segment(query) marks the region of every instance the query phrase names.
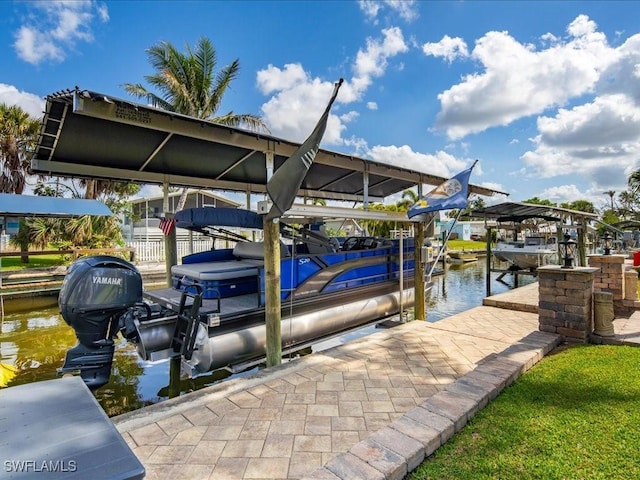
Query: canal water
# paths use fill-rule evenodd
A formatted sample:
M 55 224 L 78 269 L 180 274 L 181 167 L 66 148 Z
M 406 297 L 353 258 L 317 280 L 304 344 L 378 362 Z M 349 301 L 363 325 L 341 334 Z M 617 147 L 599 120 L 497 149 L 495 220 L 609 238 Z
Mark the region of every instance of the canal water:
M 0 336 L 0 388 L 57 378 L 56 369 L 62 366 L 67 349 L 77 344 L 74 333 L 58 313 L 57 307 L 49 307 L 30 311 L 6 315 L 2 320 Z M 109 416 L 114 416 L 219 382 L 230 376 L 228 371 L 218 371 L 192 379 L 181 379 L 171 370 L 169 361 L 153 363 L 140 360 L 133 346 L 122 340 L 117 346 L 110 383 L 95 392 L 96 398 Z M 444 264 L 444 273 L 433 278 L 434 284 L 427 306 L 427 321 L 433 322 L 480 305 L 486 294 L 486 264 L 482 257 L 479 261 L 462 264 Z M 376 331 L 375 327 L 370 326 L 321 343 L 312 348 L 317 351 L 358 338 Z M 508 275 L 503 282 L 497 281 L 497 273 L 492 273 L 491 294 L 497 294 L 514 287 L 514 278 Z M 521 287 L 536 280 L 530 276 L 521 276 L 518 283 Z M 234 373 L 236 377 L 257 371 L 257 367 L 242 373 Z

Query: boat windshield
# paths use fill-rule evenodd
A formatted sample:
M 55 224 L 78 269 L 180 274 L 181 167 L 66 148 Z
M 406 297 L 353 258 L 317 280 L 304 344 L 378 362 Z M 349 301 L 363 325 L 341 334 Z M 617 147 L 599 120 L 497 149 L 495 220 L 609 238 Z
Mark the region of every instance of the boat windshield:
M 525 240 L 525 245 L 530 246 L 544 245 L 545 241 L 543 237 L 527 237 Z

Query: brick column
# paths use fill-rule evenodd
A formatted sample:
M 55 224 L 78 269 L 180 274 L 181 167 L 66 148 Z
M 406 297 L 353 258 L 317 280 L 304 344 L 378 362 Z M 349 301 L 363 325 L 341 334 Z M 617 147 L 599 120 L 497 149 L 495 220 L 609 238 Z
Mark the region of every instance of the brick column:
M 539 294 L 539 330 L 558 334 L 563 336 L 565 341 L 587 343 L 593 330 L 592 302 L 594 281 L 594 275 L 600 269 L 592 267 L 578 267 L 570 269 L 565 269 L 555 265 L 550 265 L 538 268 Z
M 625 259 L 628 258 L 624 255 L 589 255 L 588 260 L 589 266 L 599 269 L 595 274 L 594 283 L 594 291 L 612 293 L 613 297 L 614 311 L 618 314 L 622 313 L 625 309 L 623 303 L 625 291 Z

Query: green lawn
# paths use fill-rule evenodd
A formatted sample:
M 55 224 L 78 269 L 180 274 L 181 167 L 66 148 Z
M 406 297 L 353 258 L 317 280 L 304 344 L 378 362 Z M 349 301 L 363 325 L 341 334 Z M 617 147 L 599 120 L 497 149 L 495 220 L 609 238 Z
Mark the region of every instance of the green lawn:
M 640 407 L 640 348 L 632 347 L 588 345 L 572 347 L 547 357 L 518 380 L 472 419 L 468 426 L 442 447 L 407 478 L 414 480 L 425 479 L 617 479 L 640 478 Z
M 33 255 L 29 256 L 29 263 L 27 264 L 22 263 L 20 256 L 14 257 L 2 257 L 0 260 L 2 268 L 2 271 L 17 271 L 32 268 L 38 268 L 53 267 L 66 264 L 65 260 L 63 255 L 55 254 L 49 255 Z
M 447 243 L 447 248 L 450 250 L 479 250 L 486 251 L 486 243 L 477 241 L 467 240 L 459 240 L 449 240 Z

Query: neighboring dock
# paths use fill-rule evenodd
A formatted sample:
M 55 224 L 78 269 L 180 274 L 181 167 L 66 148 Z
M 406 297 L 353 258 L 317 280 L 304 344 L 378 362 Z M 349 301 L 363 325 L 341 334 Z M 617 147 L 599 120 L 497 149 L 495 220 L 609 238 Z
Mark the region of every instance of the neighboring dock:
M 499 295 L 510 309 L 480 306 L 437 322 L 410 322 L 328 350 L 247 377 L 235 379 L 111 419 L 144 465 L 148 479 L 180 478 L 201 479 L 313 479 L 359 478 L 364 479 L 402 478 L 463 426 L 507 385 L 538 361 L 561 341 L 559 336 L 538 331 L 538 316 L 526 305 L 519 307 L 519 299 L 537 303 L 537 288 L 525 288 Z
M 3 272 L 0 294 L 5 313 L 31 310 L 55 304 L 67 269 L 66 265 L 48 268 Z M 164 264 L 155 262 L 136 265 L 142 275 L 144 288 L 149 289 L 160 286 L 166 286 L 166 273 Z

